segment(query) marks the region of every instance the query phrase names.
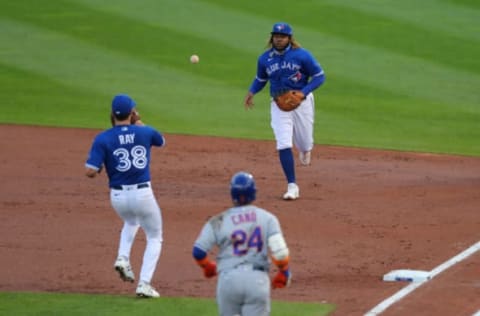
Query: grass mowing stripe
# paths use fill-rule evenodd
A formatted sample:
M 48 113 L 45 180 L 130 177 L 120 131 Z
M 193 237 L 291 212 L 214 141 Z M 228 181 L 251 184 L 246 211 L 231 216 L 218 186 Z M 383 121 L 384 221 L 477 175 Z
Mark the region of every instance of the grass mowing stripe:
M 480 46 L 478 41 L 467 40 L 436 31 L 418 27 L 407 22 L 395 20 L 370 13 L 363 13 L 347 8 L 322 4 L 318 10 L 326 11 L 322 18 L 321 30 L 326 33 L 368 46 L 379 48 L 397 54 L 418 58 L 433 63 L 460 70 L 480 74 L 480 63 L 477 56 L 480 55 Z
M 300 26 L 304 23 L 299 22 L 299 26 L 295 28 L 299 38 L 319 59 L 327 72 L 327 80 L 330 71 L 359 82 L 390 91 L 396 94 L 410 96 L 438 102 L 448 102 L 464 104 L 478 104 L 480 98 L 477 88 L 480 84 L 480 75 L 441 65 L 422 59 L 396 53 L 383 49 L 357 43 Z M 118 14 L 129 15 L 144 22 L 179 28 L 184 32 L 195 32 L 203 34 L 212 34 L 216 39 L 231 42 L 233 37 L 238 43 L 245 43 L 245 49 L 251 49 L 249 45 L 253 39 L 246 34 L 238 34 L 238 24 L 234 23 L 227 23 L 222 26 L 222 32 L 213 33 L 211 22 L 200 22 L 205 15 L 205 11 L 200 10 L 201 6 L 192 1 L 187 1 L 185 7 L 196 11 L 195 19 L 188 22 L 188 16 L 180 7 L 179 11 L 171 10 L 174 0 L 165 0 L 166 7 L 163 11 L 160 4 L 153 4 L 148 12 L 136 12 L 129 6 L 122 6 L 112 5 L 113 2 L 102 2 L 101 10 L 109 10 Z M 215 10 L 213 6 L 206 6 L 211 17 L 225 12 L 219 9 Z M 253 22 L 251 16 L 242 23 L 237 17 L 236 22 L 246 26 Z M 268 34 L 271 26 L 269 23 L 265 29 L 257 32 L 263 36 Z M 92 5 L 97 2 L 91 0 L 75 0 Z M 254 64 L 256 60 L 243 61 L 244 65 Z M 262 49 L 258 42 L 255 51 L 259 54 Z M 169 19 L 162 19 L 165 15 L 164 11 L 169 11 Z M 251 78 L 245 78 L 245 88 L 249 83 Z M 262 19 L 258 19 L 253 25 L 261 24 Z M 218 15 L 218 21 L 222 22 L 223 18 Z M 269 20 L 265 16 L 264 23 Z M 233 32 L 237 37 L 230 36 Z M 178 21 L 172 25 L 172 20 Z M 240 6 L 238 2 L 234 5 Z
M 103 118 L 103 127 L 109 126 L 108 117 L 108 106 L 106 102 L 112 96 L 94 93 L 93 91 L 67 86 L 43 76 L 19 69 L 15 68 L 10 65 L 5 65 L 0 63 L 0 87 L 3 95 L 0 114 L 0 123 L 31 124 L 62 126 L 86 126 L 93 117 Z
M 263 49 L 269 35 L 261 30 L 268 30 L 273 22 L 264 19 L 260 19 L 250 13 L 242 13 L 241 11 L 224 8 L 202 1 L 194 0 L 161 0 L 142 0 L 141 4 L 127 0 L 105 0 L 100 2 L 95 0 L 68 0 L 88 6 L 97 10 L 131 18 L 137 21 L 185 33 L 193 34 L 197 37 L 218 42 L 242 52 L 257 54 L 259 49 Z M 191 49 L 197 49 L 193 44 Z
M 34 6 L 31 1 L 24 1 L 20 0 L 6 4 L 6 10 L 11 18 L 55 31 L 59 31 L 67 35 L 96 45 L 127 54 L 138 59 L 142 59 L 158 65 L 167 65 L 172 68 L 178 69 L 215 80 L 228 80 L 230 84 L 234 84 L 241 88 L 245 86 L 244 78 L 251 75 L 246 68 L 240 65 L 242 60 L 255 59 L 255 54 L 246 54 L 212 39 L 198 38 L 193 32 L 189 33 L 178 31 L 169 27 L 157 25 L 142 21 L 133 20 L 127 16 L 123 16 L 112 13 L 98 11 L 83 5 L 59 0 L 54 0 Z M 193 52 L 209 58 L 202 59 L 202 67 L 192 67 L 189 61 L 189 57 Z M 210 72 L 210 65 L 215 63 L 215 72 Z M 215 47 L 207 52 L 203 47 Z M 231 76 L 232 72 L 238 76 Z M 33 10 L 36 14 L 30 14 Z
M 122 85 L 126 81 L 135 86 L 147 85 L 151 89 L 155 89 L 159 86 L 189 85 L 199 84 L 211 87 L 223 84 L 219 81 L 198 80 L 197 76 L 182 72 L 165 65 L 158 65 L 133 58 L 123 54 L 73 39 L 62 34 L 20 23 L 3 19 L 0 23 L 2 30 L 0 37 L 3 43 L 9 43 L 9 45 L 1 48 L 0 59 L 7 61 L 44 74 L 50 74 L 67 82 L 73 82 L 77 85 L 93 89 L 98 88 L 103 91 L 102 85 L 109 86 Z M 164 93 L 174 93 L 179 91 L 164 90 Z M 141 73 L 145 78 L 137 78 L 137 73 Z M 117 67 L 112 69 L 112 64 Z M 136 80 L 140 83 L 131 82 Z
M 275 10 L 276 14 L 288 11 L 288 19 L 294 27 L 294 32 L 297 26 L 308 27 L 329 35 L 347 40 L 351 42 L 378 48 L 386 52 L 425 59 L 426 61 L 454 68 L 458 68 L 466 72 L 480 72 L 480 63 L 478 57 L 480 53 L 480 47 L 479 43 L 418 27 L 407 22 L 398 21 L 371 13 L 360 12 L 346 7 L 332 5 L 322 2 L 299 2 L 296 6 L 297 10 L 293 11 L 288 8 L 282 8 Z M 239 10 L 247 10 L 244 2 L 226 2 L 219 0 L 209 0 L 212 2 L 235 8 Z M 277 3 L 271 0 L 262 1 L 263 6 L 270 4 L 273 8 Z M 265 17 L 270 16 L 271 10 L 260 11 Z
M 72 38 L 63 34 L 40 28 L 31 25 L 19 23 L 12 20 L 2 19 L 0 23 L 2 30 L 0 37 L 3 43 L 9 43 L 8 47 L 5 45 L 0 52 L 0 59 L 33 71 L 61 79 L 65 82 L 93 89 L 103 90 L 107 87 L 115 87 L 108 92 L 115 92 L 127 82 L 132 86 L 145 86 L 145 89 L 154 89 L 161 85 L 172 86 L 172 82 L 188 85 L 199 82 L 195 76 L 171 69 L 165 65 L 160 66 L 155 64 L 142 61 L 117 52 L 92 45 Z M 145 78 L 138 78 L 136 73 L 141 73 Z M 222 84 L 213 82 L 204 82 L 211 85 Z M 170 90 L 166 93 L 179 92 Z
M 443 66 L 417 58 L 400 55 L 366 46 L 352 44 L 336 37 L 320 36 L 315 32 L 300 28 L 301 42 L 310 43 L 311 51 L 318 56 L 325 69 L 328 82 L 329 72 L 372 87 L 376 87 L 400 95 L 443 103 L 450 103 L 455 106 L 464 106 L 468 108 L 476 108 L 480 101 L 480 94 L 477 88 L 480 83 L 480 75 L 474 74 L 456 69 Z
M 8 18 L 0 19 L 0 61 L 11 68 L 37 74 L 61 85 L 103 96 L 119 92 L 128 92 L 139 96 L 142 112 L 166 132 L 173 132 L 268 139 L 273 138 L 268 123 L 268 97 L 264 90 L 257 98 L 257 110 L 246 113 L 241 104 L 246 89 L 252 77 L 248 76 L 245 86 L 240 88 L 226 77 L 220 76 L 217 81 L 201 76 L 201 67 L 209 67 L 207 73 L 216 73 L 218 61 L 209 63 L 208 56 L 217 48 L 202 46 L 206 53 L 196 70 L 186 71 L 143 54 L 138 55 L 132 50 L 122 48 L 118 42 L 104 44 L 98 39 L 88 39 L 88 35 L 95 37 L 103 12 L 107 12 L 107 23 L 113 20 L 115 25 L 125 23 L 126 29 L 140 21 L 139 33 L 126 31 L 125 46 L 145 32 L 174 30 L 174 35 L 195 34 L 190 40 L 207 36 L 212 15 L 205 11 L 199 16 L 195 10 L 191 16 L 179 16 L 174 9 L 177 2 L 166 0 L 171 18 L 182 22 L 190 19 L 190 23 L 172 23 L 157 19 L 158 4 L 148 8 L 141 6 L 152 2 L 146 1 L 140 5 L 147 16 L 131 16 L 131 11 L 120 8 L 115 2 L 102 2 L 102 8 L 77 6 L 91 0 L 78 0 L 70 7 L 70 3 L 57 1 L 39 16 L 48 21 L 40 21 L 35 17 L 27 17 L 16 8 L 13 13 L 2 11 L 2 15 L 12 15 L 21 21 Z M 470 139 L 477 139 L 475 122 L 468 119 L 468 115 L 478 121 L 478 94 L 473 87 L 478 81 L 478 77 L 435 64 L 363 45 L 299 26 L 300 38 L 315 53 L 325 50 L 319 58 L 327 71 L 327 82 L 317 95 L 318 113 L 314 139 L 323 143 L 345 143 L 365 146 L 383 144 L 388 148 L 411 149 L 411 145 L 419 146 L 424 143 L 427 151 L 450 151 L 478 152 L 478 145 L 470 146 Z M 242 37 L 242 32 L 238 30 L 234 42 L 229 32 L 240 22 L 252 21 L 266 25 L 266 34 L 272 25 L 267 19 L 242 13 L 233 24 L 228 24 L 214 36 L 216 41 L 242 46 L 242 58 L 259 55 L 262 44 L 255 43 L 255 49 L 250 49 L 251 38 Z M 51 20 L 62 21 L 57 15 L 84 17 L 71 23 L 66 34 L 51 31 Z M 212 14 L 225 13 L 233 15 L 235 10 L 208 5 L 208 10 L 213 9 Z M 238 67 L 251 67 L 253 75 L 255 59 L 240 61 Z M 104 127 L 105 121 L 102 117 L 87 126 Z M 466 134 L 465 140 L 458 141 L 452 146 L 448 140 Z M 186 1 L 183 5 L 197 8 L 197 2 Z M 406 134 L 401 127 L 411 124 L 412 128 Z M 89 14 L 98 15 L 90 25 Z M 39 100 L 44 107 L 52 106 L 45 100 Z M 125 29 L 115 27 L 120 36 Z M 450 82 L 445 78 L 454 78 L 458 81 Z M 374 133 L 371 126 L 378 122 Z M 412 68 L 403 69 L 403 63 Z M 28 20 L 35 24 L 21 23 Z M 104 38 L 109 34 L 100 32 Z M 157 102 L 162 97 L 162 105 Z M 180 10 L 185 15 L 189 12 Z
M 146 108 L 148 113 L 155 113 L 158 121 L 167 131 L 198 133 L 209 135 L 213 123 L 223 128 L 224 136 L 232 136 L 239 131 L 242 137 L 256 133 L 246 127 L 251 119 L 261 121 L 268 114 L 260 111 L 245 112 L 241 102 L 245 93 L 243 89 L 236 89 L 219 82 L 209 80 L 169 68 L 145 62 L 85 43 L 51 31 L 3 19 L 0 23 L 0 43 L 9 43 L 8 48 L 0 50 L 0 62 L 11 65 L 16 68 L 42 75 L 68 86 L 84 89 L 110 96 L 120 92 L 127 92 L 135 96 L 143 112 Z M 271 137 L 270 130 L 262 130 L 256 137 Z M 234 112 L 238 125 L 230 123 Z M 183 117 L 184 124 L 178 123 L 173 119 Z M 215 112 L 215 116 L 203 114 Z M 196 125 L 191 125 L 194 119 Z M 97 125 L 84 126 L 93 127 Z
M 453 3 L 457 5 L 461 5 L 466 7 L 469 9 L 471 9 L 480 10 L 480 2 L 477 0 L 442 0 L 442 2 L 448 2 Z
M 466 40 L 480 42 L 480 33 L 478 29 L 478 22 L 480 19 L 480 10 L 476 10 L 452 3 L 444 1 L 434 0 L 424 0 L 420 1 L 414 0 L 406 0 L 402 1 L 392 0 L 384 0 L 380 2 L 377 0 L 327 0 L 323 2 L 333 5 L 346 7 L 370 14 L 374 14 L 399 21 L 410 23 L 424 29 L 446 34 L 451 35 Z M 429 37 L 428 42 L 433 41 Z M 473 0 L 478 4 L 480 2 Z M 479 9 L 480 5 L 476 7 Z
M 322 143 L 378 148 L 399 149 L 398 142 L 402 142 L 400 147 L 415 151 L 427 151 L 457 154 L 462 154 L 480 155 L 480 146 L 478 139 L 480 135 L 480 130 L 475 127 L 480 119 L 480 114 L 467 111 L 453 113 L 447 105 L 419 103 L 407 98 L 400 98 L 395 100 L 373 96 L 358 96 L 354 97 L 338 95 L 333 96 L 329 95 L 323 98 L 321 103 L 322 113 L 316 117 L 319 126 L 324 132 L 319 135 Z M 458 122 L 463 122 L 459 126 Z M 375 125 L 375 129 L 370 128 Z

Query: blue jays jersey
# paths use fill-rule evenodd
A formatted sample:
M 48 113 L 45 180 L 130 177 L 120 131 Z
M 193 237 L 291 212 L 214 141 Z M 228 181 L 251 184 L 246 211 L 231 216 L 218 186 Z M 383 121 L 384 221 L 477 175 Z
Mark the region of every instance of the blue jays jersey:
M 315 89 L 319 84 L 312 84 L 311 88 L 308 83 L 311 78 L 319 78 L 324 76 L 324 72 L 322 68 L 309 51 L 303 48 L 293 48 L 289 46 L 282 52 L 278 52 L 273 48 L 265 52 L 258 58 L 256 79 L 254 81 L 250 89 L 251 92 L 256 93 L 261 90 L 268 80 L 270 81 L 270 94 L 273 98 L 289 90 L 300 90 L 306 95 Z M 313 80 L 321 84 L 323 81 Z
M 147 126 L 127 125 L 119 125 L 104 131 L 96 136 L 93 143 L 85 166 L 99 171 L 104 165 L 109 178 L 109 187 L 124 185 L 136 184 L 150 181 L 150 162 L 151 146 L 162 146 L 166 143 L 164 137 L 157 131 L 151 127 Z

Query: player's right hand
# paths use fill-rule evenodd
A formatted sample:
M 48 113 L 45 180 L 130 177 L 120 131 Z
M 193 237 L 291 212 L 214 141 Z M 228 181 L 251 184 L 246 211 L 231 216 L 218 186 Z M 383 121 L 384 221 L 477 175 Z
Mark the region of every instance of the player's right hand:
M 246 109 L 250 109 L 253 108 L 254 105 L 253 100 L 254 95 L 253 93 L 249 91 L 246 96 L 244 102 L 245 107 Z
M 217 266 L 215 261 L 209 261 L 203 265 L 202 266 L 204 274 L 204 275 L 206 278 L 210 278 L 216 276 L 217 274 Z
M 289 286 L 291 281 L 291 274 L 289 270 L 289 269 L 282 271 L 278 271 L 278 272 L 275 276 L 272 281 L 272 287 L 275 289 L 279 288 L 283 288 Z

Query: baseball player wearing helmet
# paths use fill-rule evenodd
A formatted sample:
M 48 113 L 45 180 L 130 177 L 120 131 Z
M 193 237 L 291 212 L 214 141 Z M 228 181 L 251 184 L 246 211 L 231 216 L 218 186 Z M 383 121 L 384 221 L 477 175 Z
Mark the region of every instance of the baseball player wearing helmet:
M 152 146 L 165 146 L 165 140 L 161 133 L 150 127 L 145 125 L 139 120 L 132 124 L 132 117 L 137 115 L 134 100 L 127 95 L 116 95 L 112 102 L 112 109 L 113 127 L 97 135 L 94 140 L 85 165 L 87 177 L 94 178 L 105 167 L 109 179 L 110 195 L 111 204 L 116 212 L 124 222 L 120 237 L 118 253 L 114 266 L 123 281 L 134 282 L 135 278 L 129 259 L 134 240 L 139 227 L 145 231 L 147 241 L 140 273 L 140 277 L 136 291 L 138 297 L 159 297 L 159 293 L 150 285 L 161 252 L 163 239 L 161 211 L 155 197 L 152 189 L 150 173 L 150 155 Z
M 299 152 L 299 159 L 302 165 L 310 165 L 311 151 L 313 147 L 314 101 L 313 91 L 323 84 L 325 77 L 323 69 L 310 52 L 305 49 L 295 40 L 291 26 L 286 23 L 280 22 L 273 25 L 267 50 L 259 56 L 257 63 L 257 72 L 244 101 L 245 109 L 251 109 L 254 105 L 253 101 L 254 95 L 263 89 L 268 81 L 270 81 L 271 108 L 271 124 L 275 137 L 280 162 L 287 181 L 287 192 L 282 196 L 286 200 L 294 200 L 299 198 L 299 188 L 296 182 L 294 159 L 292 148 L 294 143 Z M 283 111 L 277 106 L 275 99 L 286 91 L 292 90 L 302 92 L 304 99 L 294 111 Z
M 238 172 L 231 178 L 230 189 L 233 206 L 208 220 L 195 241 L 192 254 L 198 265 L 202 268 L 205 277 L 210 278 L 219 275 L 217 285 L 217 302 L 219 315 L 226 316 L 238 315 L 249 316 L 261 316 L 270 315 L 270 288 L 283 288 L 289 285 L 291 277 L 289 266 L 289 250 L 286 243 L 277 217 L 269 212 L 251 204 L 256 198 L 256 184 L 252 175 L 245 172 Z M 217 262 L 208 258 L 208 253 L 214 246 L 218 247 Z M 269 271 L 271 261 L 275 264 L 278 270 L 274 278 L 270 282 Z

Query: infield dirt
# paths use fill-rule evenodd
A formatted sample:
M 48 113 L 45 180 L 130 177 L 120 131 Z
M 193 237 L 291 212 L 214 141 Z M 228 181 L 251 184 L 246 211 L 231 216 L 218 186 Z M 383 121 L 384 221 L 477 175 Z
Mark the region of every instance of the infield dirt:
M 316 145 L 312 154 L 312 165 L 308 167 L 297 165 L 297 176 L 301 197 L 298 201 L 283 201 L 281 197 L 286 187 L 273 142 L 166 134 L 167 147 L 152 150 L 152 184 L 163 213 L 164 227 L 163 251 L 152 283 L 163 296 L 215 297 L 215 280 L 205 280 L 191 257 L 192 244 L 206 219 L 230 206 L 229 179 L 236 171 L 244 170 L 253 173 L 257 182 L 258 198 L 255 204 L 271 211 L 279 217 L 291 251 L 293 282 L 289 289 L 272 291 L 273 300 L 328 302 L 338 305 L 335 315 L 361 315 L 402 288 L 407 283 L 382 281 L 383 274 L 395 269 L 431 270 L 480 240 L 480 158 L 374 150 Z M 136 284 L 122 283 L 113 269 L 122 222 L 110 207 L 106 175 L 102 175 L 93 180 L 84 177 L 84 163 L 92 140 L 99 130 L 0 125 L 1 138 L 0 243 L 0 291 L 34 291 L 104 293 L 133 295 Z M 386 311 L 383 315 L 471 315 L 480 308 L 480 254 L 475 254 L 427 283 Z M 137 275 L 145 243 L 144 235 L 140 232 L 132 253 L 132 264 Z

